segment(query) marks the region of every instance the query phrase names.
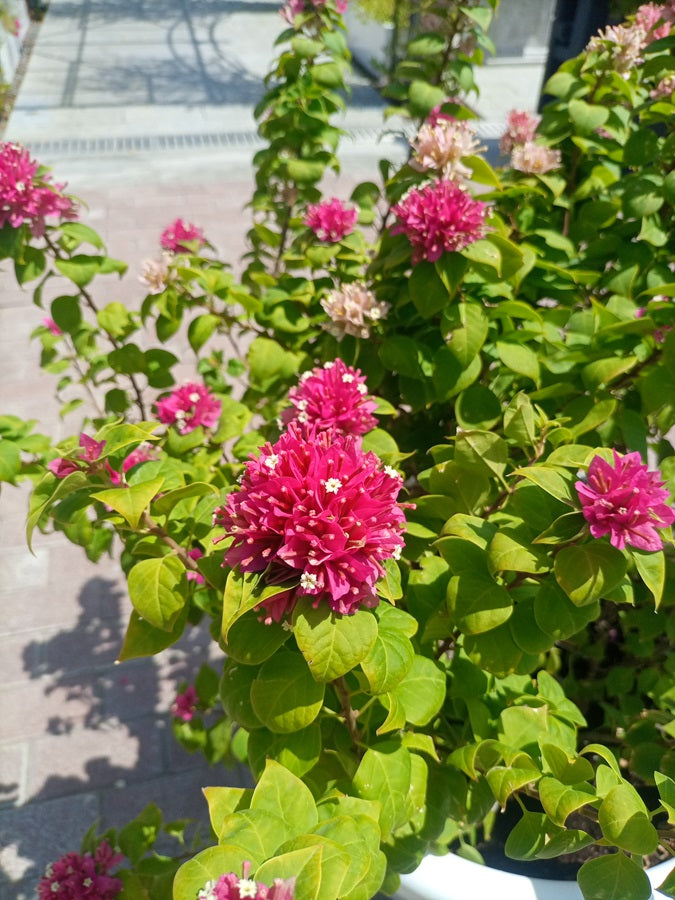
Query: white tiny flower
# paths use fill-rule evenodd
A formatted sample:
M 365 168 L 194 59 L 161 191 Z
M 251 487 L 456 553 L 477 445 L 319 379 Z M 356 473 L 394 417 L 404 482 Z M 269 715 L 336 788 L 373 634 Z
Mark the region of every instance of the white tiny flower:
M 300 582 L 300 587 L 304 590 L 308 591 L 315 590 L 317 586 L 318 582 L 318 578 L 316 574 L 312 573 L 305 572 L 301 575 Z
M 264 465 L 272 471 L 275 469 L 279 462 L 279 458 L 278 454 L 273 453 L 268 456 L 264 461 Z
M 252 898 L 256 897 L 258 890 L 256 882 L 251 879 L 247 879 L 241 878 L 238 883 L 238 889 L 241 898 L 249 897 Z
M 334 361 L 329 361 L 325 363 L 324 364 L 323 368 L 327 370 L 328 370 L 332 369 L 334 365 Z
M 347 373 L 343 374 L 342 379 L 341 379 L 343 383 L 353 383 L 354 379 L 354 375 L 350 373 Z
M 26 187 L 25 183 L 22 181 L 17 181 L 15 185 L 17 192 L 21 192 L 25 191 Z
M 360 394 L 363 395 L 367 394 L 367 385 L 361 383 L 357 385 L 357 389 Z
M 386 475 L 392 478 L 398 479 L 400 476 L 396 469 L 389 465 L 386 465 L 383 470 Z
M 185 418 L 186 416 L 186 412 L 181 409 L 177 409 L 175 413 L 175 417 L 177 420 L 181 420 Z
M 330 478 L 322 482 L 327 493 L 333 493 L 337 494 L 342 487 L 342 483 L 339 479 L 335 478 Z
M 297 421 L 301 423 L 302 424 L 308 422 L 309 418 L 306 412 L 302 411 L 297 417 Z
M 310 378 L 312 377 L 312 372 L 308 370 L 301 374 L 300 378 L 299 379 L 300 383 L 304 383 L 305 382 Z
M 93 880 L 88 877 L 83 880 L 83 886 L 88 888 L 89 887 L 93 884 Z
M 305 399 L 299 399 L 295 404 L 296 408 L 301 411 L 305 411 L 306 410 L 308 405 L 308 401 Z
M 197 403 L 200 399 L 200 394 L 196 392 L 193 392 L 188 395 L 189 396 L 189 400 L 193 403 Z
M 394 550 L 392 554 L 392 559 L 396 560 L 400 560 L 402 552 L 402 548 L 401 546 L 397 546 Z

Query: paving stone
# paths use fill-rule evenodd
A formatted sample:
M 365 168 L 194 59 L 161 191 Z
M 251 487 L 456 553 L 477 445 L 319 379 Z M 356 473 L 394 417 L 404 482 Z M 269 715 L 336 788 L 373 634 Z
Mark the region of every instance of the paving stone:
M 18 744 L 0 745 L 0 808 L 9 805 L 17 805 L 26 801 L 26 784 L 28 744 L 23 742 Z
M 116 722 L 110 718 L 103 719 L 98 727 L 88 728 L 78 725 L 72 731 L 58 735 L 48 735 L 34 741 L 31 750 L 28 798 L 46 799 L 139 782 L 162 774 L 164 770 L 162 731 L 154 717 L 145 717 L 126 722 Z
M 11 890 L 30 881 L 35 885 L 44 871 L 47 864 L 74 849 L 79 849 L 84 832 L 100 815 L 100 804 L 96 794 L 89 792 L 76 796 L 41 802 L 36 802 L 12 809 L 0 810 L 0 896 L 14 897 Z

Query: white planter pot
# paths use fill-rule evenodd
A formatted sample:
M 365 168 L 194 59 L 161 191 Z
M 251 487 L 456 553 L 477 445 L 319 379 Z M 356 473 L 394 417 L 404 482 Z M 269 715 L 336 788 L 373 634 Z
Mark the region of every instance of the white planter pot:
M 494 869 L 465 860 L 452 854 L 440 857 L 428 855 L 413 873 L 401 876 L 401 884 L 395 900 L 470 900 L 545 900 L 584 900 L 576 882 L 532 878 Z M 675 864 L 675 861 L 669 861 L 646 870 L 653 888 L 661 884 Z M 652 900 L 668 900 L 659 891 L 653 891 Z

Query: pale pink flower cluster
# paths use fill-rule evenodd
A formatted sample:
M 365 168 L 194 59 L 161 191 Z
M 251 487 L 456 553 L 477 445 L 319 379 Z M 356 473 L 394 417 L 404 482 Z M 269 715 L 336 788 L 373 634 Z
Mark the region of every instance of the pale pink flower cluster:
M 527 111 L 513 109 L 507 114 L 506 129 L 500 140 L 499 146 L 501 154 L 508 155 L 513 151 L 514 147 L 534 141 L 536 130 L 542 118 Z
M 661 5 L 650 2 L 639 7 L 632 21 L 626 24 L 609 26 L 591 39 L 587 48 L 591 52 L 609 51 L 611 58 L 612 68 L 626 78 L 634 67 L 644 61 L 642 53 L 651 42 L 670 35 L 671 25 L 675 20 L 675 3 L 670 2 Z
M 410 166 L 419 171 L 436 171 L 445 178 L 454 179 L 469 179 L 473 171 L 462 163 L 462 159 L 478 152 L 481 148 L 476 136 L 475 127 L 467 120 L 458 120 L 448 116 L 437 115 L 435 125 L 427 122 L 422 125 L 411 145 L 415 154 Z
M 171 275 L 169 264 L 171 258 L 171 254 L 167 252 L 163 254 L 161 259 L 148 259 L 144 260 L 142 270 L 138 280 L 147 287 L 149 295 L 157 295 L 161 293 L 165 290 L 169 283 Z
M 165 228 L 160 238 L 160 245 L 166 250 L 175 253 L 192 252 L 196 245 L 197 249 L 201 248 L 206 242 L 202 229 L 191 223 L 186 223 L 180 218 L 179 218 Z
M 253 900 L 293 900 L 295 887 L 295 877 L 283 880 L 276 878 L 271 888 L 250 878 L 251 862 L 244 862 L 242 869 L 243 874 L 241 878 L 232 872 L 222 875 L 216 880 L 209 881 L 197 894 L 197 900 Z
M 440 180 L 426 185 L 420 189 L 413 189 L 392 209 L 399 221 L 392 229 L 391 234 L 404 233 L 413 247 L 413 264 L 423 260 L 434 262 L 447 252 L 459 251 L 484 236 L 486 231 L 485 219 L 488 205 L 475 199 L 454 181 Z
M 76 219 L 77 214 L 73 201 L 62 193 L 65 184 L 52 184 L 50 175 L 42 170 L 26 149 L 15 143 L 2 143 L 0 147 L 0 229 L 7 224 L 16 229 L 25 223 L 34 237 L 41 237 L 45 233 L 47 217 L 53 217 L 60 219 Z
M 221 403 L 208 389 L 205 384 L 190 382 L 174 389 L 167 397 L 161 399 L 156 402 L 157 413 L 159 420 L 165 424 L 175 425 L 181 434 L 189 433 L 199 426 L 209 429 L 214 428 L 218 423 L 222 407 Z
M 612 465 L 599 456 L 595 456 L 589 465 L 587 482 L 579 481 L 574 484 L 581 500 L 583 515 L 589 524 L 592 536 L 598 538 L 608 534 L 613 546 L 623 550 L 627 543 L 641 550 L 654 551 L 662 549 L 662 541 L 656 530 L 670 526 L 675 520 L 675 512 L 667 503 L 669 493 L 660 477 L 660 473 L 648 470 L 637 451 L 622 456 L 614 449 Z
M 527 174 L 543 174 L 561 167 L 562 161 L 560 151 L 534 142 L 529 142 L 513 148 L 510 161 L 512 168 Z
M 330 200 L 308 205 L 304 222 L 315 234 L 320 241 L 326 243 L 337 243 L 353 231 L 358 215 L 357 210 L 347 206 L 340 200 L 335 197 Z
M 171 712 L 173 716 L 187 722 L 192 720 L 197 710 L 199 701 L 196 689 L 192 684 L 182 692 L 177 695 L 171 707 Z
M 80 433 L 79 442 L 81 452 L 74 458 L 57 458 L 48 462 L 48 468 L 57 478 L 62 479 L 74 472 L 79 471 L 90 472 L 98 468 L 97 464 L 106 441 L 98 442 L 84 433 Z
M 113 485 L 120 486 L 123 481 L 123 477 L 133 467 L 158 458 L 156 449 L 149 442 L 143 442 L 126 456 L 122 463 L 121 472 L 115 471 L 109 466 L 107 466 L 109 477 Z
M 403 483 L 400 475 L 371 452 L 363 452 L 360 437 L 334 433 L 292 423 L 275 444 L 265 444 L 259 456 L 249 458 L 238 489 L 229 494 L 224 505 L 215 511 L 214 522 L 233 540 L 225 555 L 225 563 L 246 572 L 264 572 L 266 584 L 278 584 L 283 592 L 263 602 L 265 621 L 279 621 L 291 612 L 300 596 L 313 598 L 315 607 L 324 604 L 338 614 L 349 614 L 364 606 L 377 606 L 376 582 L 384 574 L 383 561 L 400 556 L 405 518 L 397 497 Z
M 377 403 L 368 393 L 364 377 L 359 370 L 348 366 L 339 358 L 302 375 L 299 385 L 289 390 L 289 399 L 293 406 L 281 415 L 285 425 L 294 422 L 334 434 L 345 435 L 362 435 L 374 429 L 379 422 L 372 414 L 377 408 Z
M 650 97 L 655 100 L 662 99 L 670 99 L 675 89 L 675 73 L 664 77 L 650 93 Z
M 324 325 L 325 329 L 339 340 L 348 335 L 366 339 L 370 336 L 371 325 L 384 317 L 390 308 L 388 303 L 377 301 L 373 293 L 361 282 L 343 283 L 339 288 L 330 290 L 321 301 L 321 305 L 331 321 Z
M 54 863 L 49 865 L 38 885 L 37 892 L 39 900 L 100 900 L 114 900 L 122 890 L 124 884 L 121 880 L 110 875 L 110 871 L 124 859 L 123 855 L 114 852 L 107 840 L 102 840 L 93 857 L 90 853 L 81 854 L 74 852 L 68 853 Z

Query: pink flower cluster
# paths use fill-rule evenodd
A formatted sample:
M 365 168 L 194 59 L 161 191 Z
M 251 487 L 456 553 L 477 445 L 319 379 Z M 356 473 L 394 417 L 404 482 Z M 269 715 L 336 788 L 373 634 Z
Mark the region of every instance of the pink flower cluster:
M 113 485 L 118 486 L 122 484 L 124 475 L 132 468 L 145 462 L 157 459 L 157 453 L 150 443 L 144 442 L 137 447 L 126 456 L 122 463 L 121 473 L 108 466 L 108 474 Z
M 2 143 L 0 147 L 0 229 L 8 223 L 13 229 L 27 223 L 33 237 L 44 236 L 47 217 L 55 217 L 59 219 L 73 219 L 77 217 L 73 201 L 61 192 L 66 185 L 50 183 L 52 177 L 43 171 L 25 148 L 13 143 Z
M 436 171 L 446 179 L 470 179 L 473 170 L 461 162 L 463 158 L 475 154 L 481 149 L 476 136 L 476 128 L 467 120 L 459 120 L 439 112 L 435 117 L 435 125 L 428 121 L 422 125 L 411 144 L 414 154 L 411 167 L 419 171 Z
M 175 425 L 181 434 L 189 433 L 199 426 L 212 430 L 218 423 L 220 416 L 222 404 L 208 389 L 204 384 L 189 382 L 175 389 L 166 397 L 156 401 L 158 419 L 165 424 Z
M 120 854 L 115 853 L 105 839 L 98 847 L 93 857 L 89 852 L 83 855 L 74 852 L 70 852 L 48 867 L 44 875 L 39 882 L 37 891 L 39 900 L 111 900 L 118 896 L 123 887 L 122 881 L 110 875 L 110 870 L 125 858 Z
M 598 538 L 609 534 L 612 546 L 623 549 L 627 543 L 642 550 L 655 551 L 662 549 L 662 541 L 656 530 L 671 525 L 675 520 L 675 510 L 666 504 L 670 494 L 660 479 L 660 473 L 648 470 L 637 451 L 622 456 L 614 450 L 614 460 L 613 465 L 596 455 L 589 465 L 587 482 L 579 481 L 575 484 L 582 506 L 582 513 L 589 524 L 592 536 Z
M 75 458 L 57 458 L 48 462 L 48 468 L 57 478 L 62 479 L 74 472 L 79 471 L 89 472 L 94 469 L 105 444 L 105 441 L 98 442 L 84 433 L 80 433 L 79 444 L 83 451 Z
M 206 243 L 202 229 L 191 223 L 185 223 L 180 217 L 165 228 L 160 238 L 160 244 L 165 250 L 176 253 L 191 252 L 194 248 L 195 243 L 199 249 Z
M 507 115 L 505 132 L 500 139 L 499 147 L 502 154 L 507 155 L 511 153 L 515 146 L 533 142 L 541 117 L 522 110 L 511 110 Z
M 357 210 L 347 206 L 336 197 L 330 200 L 308 205 L 304 222 L 315 234 L 322 243 L 337 243 L 353 231 L 358 215 Z
M 294 422 L 319 430 L 341 435 L 362 435 L 377 427 L 378 422 L 372 414 L 377 409 L 377 403 L 368 395 L 365 378 L 358 369 L 346 366 L 339 358 L 302 375 L 300 383 L 289 390 L 289 398 L 293 406 L 281 416 L 285 425 Z
M 221 876 L 217 881 L 210 881 L 198 892 L 197 900 L 245 900 L 249 898 L 253 900 L 293 900 L 295 887 L 295 878 L 283 880 L 275 879 L 272 889 L 250 878 L 251 862 L 245 862 L 242 868 L 243 874 L 241 878 L 232 872 Z
M 390 466 L 384 466 L 374 453 L 362 451 L 360 438 L 291 424 L 274 445 L 266 443 L 259 456 L 248 459 L 239 489 L 229 494 L 224 505 L 215 511 L 214 524 L 223 528 L 232 542 L 225 554 L 225 563 L 246 572 L 264 572 L 266 583 L 284 585 L 287 590 L 262 603 L 268 621 L 278 621 L 291 612 L 299 596 L 313 597 L 315 607 L 323 603 L 339 614 L 351 614 L 361 606 L 376 606 L 375 583 L 384 574 L 383 561 L 400 556 L 405 519 L 402 507 L 397 501 L 403 478 Z
M 187 722 L 191 721 L 194 715 L 197 710 L 199 701 L 196 689 L 192 684 L 182 692 L 177 695 L 171 707 L 171 712 L 173 716 Z
M 281 10 L 280 13 L 284 19 L 292 25 L 296 16 L 304 12 L 315 10 L 319 11 L 327 6 L 327 0 L 287 0 L 287 2 Z M 343 14 L 346 10 L 348 5 L 348 0 L 335 0 L 334 5 L 336 10 L 339 14 Z
M 510 163 L 513 168 L 527 174 L 544 174 L 561 166 L 561 155 L 559 151 L 535 142 L 536 131 L 541 118 L 526 111 L 512 110 L 507 114 L 507 128 L 500 141 L 500 151 L 504 154 L 511 154 Z
M 485 221 L 487 204 L 476 200 L 465 190 L 453 181 L 439 180 L 428 184 L 420 189 L 413 189 L 397 204 L 392 208 L 399 221 L 392 229 L 392 234 L 404 233 L 413 247 L 413 264 L 423 260 L 434 262 L 447 252 L 459 251 L 484 236 L 486 230 Z

